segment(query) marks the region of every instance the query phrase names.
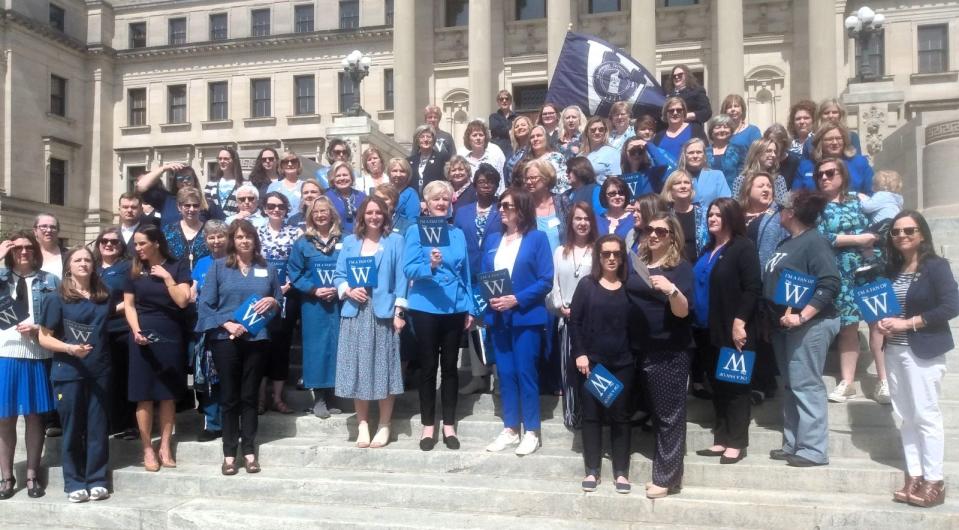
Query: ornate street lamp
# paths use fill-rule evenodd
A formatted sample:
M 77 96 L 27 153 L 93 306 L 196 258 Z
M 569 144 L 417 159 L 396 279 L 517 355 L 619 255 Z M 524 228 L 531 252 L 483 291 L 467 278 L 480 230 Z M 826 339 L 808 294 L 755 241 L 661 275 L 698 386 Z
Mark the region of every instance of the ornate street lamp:
M 371 58 L 357 50 L 353 50 L 349 55 L 342 59 L 341 63 L 344 71 L 349 77 L 353 83 L 354 95 L 353 103 L 347 111 L 347 116 L 369 116 L 362 108 L 360 104 L 360 83 L 369 73 L 371 62 Z
M 885 19 L 883 14 L 874 12 L 870 7 L 863 6 L 854 14 L 846 18 L 844 24 L 850 37 L 858 41 L 860 52 L 859 65 L 859 81 L 864 82 L 874 80 L 879 72 L 874 73 L 871 71 L 868 59 L 868 53 L 872 40 L 882 29 Z

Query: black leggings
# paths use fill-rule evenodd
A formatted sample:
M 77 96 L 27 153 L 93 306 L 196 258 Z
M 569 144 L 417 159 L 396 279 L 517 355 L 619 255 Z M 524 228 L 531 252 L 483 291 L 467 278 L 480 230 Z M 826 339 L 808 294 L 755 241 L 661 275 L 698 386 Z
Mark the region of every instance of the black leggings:
M 220 400 L 222 420 L 223 453 L 225 457 L 235 457 L 238 446 L 242 437 L 242 455 L 255 455 L 255 438 L 258 426 L 258 416 L 257 411 L 259 387 L 262 376 L 263 355 L 270 341 L 248 341 L 241 339 L 233 340 L 214 340 L 211 345 L 214 362 L 220 378 Z
M 614 477 L 623 476 L 628 478 L 629 474 L 631 436 L 630 407 L 636 370 L 633 364 L 620 367 L 605 366 L 623 385 L 622 392 L 607 409 L 586 389 L 586 376 L 579 374 L 580 385 L 579 392 L 582 416 L 581 422 L 585 473 L 600 476 L 602 452 L 602 427 L 605 419 L 610 426 L 611 450 L 610 452 Z M 590 363 L 592 368 L 596 364 Z
M 441 375 L 442 420 L 445 425 L 454 425 L 458 393 L 458 374 L 457 367 L 459 346 L 463 335 L 466 317 L 466 313 L 442 314 L 435 314 L 417 311 L 409 311 L 421 369 L 421 377 L 419 388 L 421 423 L 425 426 L 431 426 L 435 424 L 437 364 L 439 364 Z

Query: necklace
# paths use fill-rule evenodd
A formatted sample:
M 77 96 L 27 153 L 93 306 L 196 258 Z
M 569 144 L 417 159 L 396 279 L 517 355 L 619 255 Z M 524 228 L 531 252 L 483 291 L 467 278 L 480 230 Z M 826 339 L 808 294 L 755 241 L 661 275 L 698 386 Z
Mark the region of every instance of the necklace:
M 582 268 L 586 262 L 586 255 L 590 253 L 590 247 L 586 246 L 583 250 L 582 254 L 578 263 L 576 259 L 575 248 L 574 248 L 573 252 L 574 274 L 574 278 L 578 279 L 582 274 Z

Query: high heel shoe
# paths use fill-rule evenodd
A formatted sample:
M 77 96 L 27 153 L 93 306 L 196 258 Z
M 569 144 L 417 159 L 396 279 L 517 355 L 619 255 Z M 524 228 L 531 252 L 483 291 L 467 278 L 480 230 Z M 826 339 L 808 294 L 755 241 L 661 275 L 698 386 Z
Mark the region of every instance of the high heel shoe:
M 177 464 L 175 460 L 171 457 L 168 459 L 163 457 L 162 452 L 158 454 L 159 458 L 160 466 L 164 468 L 176 468 Z
M 358 424 L 358 432 L 356 444 L 358 448 L 366 448 L 370 447 L 370 439 L 369 426 L 368 422 L 363 421 Z
M 26 481 L 27 483 L 27 493 L 30 498 L 39 498 L 45 496 L 45 487 L 41 485 L 39 479 L 35 477 L 28 477 Z
M 151 450 L 152 458 L 152 464 L 144 455 L 144 469 L 149 472 L 157 472 L 161 469 L 161 464 L 157 455 L 156 452 Z
M 4 486 L 0 490 L 0 500 L 5 500 L 10 498 L 14 495 L 16 484 L 16 477 L 9 478 L 0 480 L 0 485 Z
M 734 457 L 727 457 L 724 453 L 720 459 L 720 464 L 733 464 L 737 463 L 742 460 L 747 456 L 747 448 L 742 448 L 738 456 Z
M 380 426 L 377 431 L 369 446 L 371 448 L 380 448 L 384 447 L 389 444 L 390 438 L 390 426 Z

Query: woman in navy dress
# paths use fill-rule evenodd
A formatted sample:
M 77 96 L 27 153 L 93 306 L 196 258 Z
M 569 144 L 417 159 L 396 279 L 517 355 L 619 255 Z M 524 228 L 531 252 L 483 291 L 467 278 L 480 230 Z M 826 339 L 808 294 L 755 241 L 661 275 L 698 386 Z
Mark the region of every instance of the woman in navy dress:
M 176 467 L 171 446 L 175 417 L 175 403 L 186 391 L 186 345 L 184 339 L 188 323 L 182 311 L 191 303 L 191 278 L 189 266 L 185 260 L 174 261 L 161 230 L 151 225 L 139 228 L 132 238 L 135 251 L 130 272 L 124 287 L 124 310 L 131 333 L 129 345 L 130 351 L 130 363 L 128 393 L 129 400 L 137 402 L 137 419 L 144 456 L 144 466 L 147 471 L 157 471 L 162 467 Z M 159 451 L 159 460 L 152 443 L 154 403 L 158 402 L 161 437 Z
M 342 244 L 343 235 L 338 214 L 327 197 L 319 197 L 307 210 L 305 234 L 293 244 L 288 264 L 288 275 L 293 287 L 301 293 L 301 321 L 307 324 L 302 327 L 303 361 L 303 386 L 313 390 L 314 398 L 313 414 L 324 420 L 342 411 L 333 407 L 336 367 L 336 353 L 339 331 L 340 305 L 332 279 L 332 271 L 323 265 L 335 266 Z

